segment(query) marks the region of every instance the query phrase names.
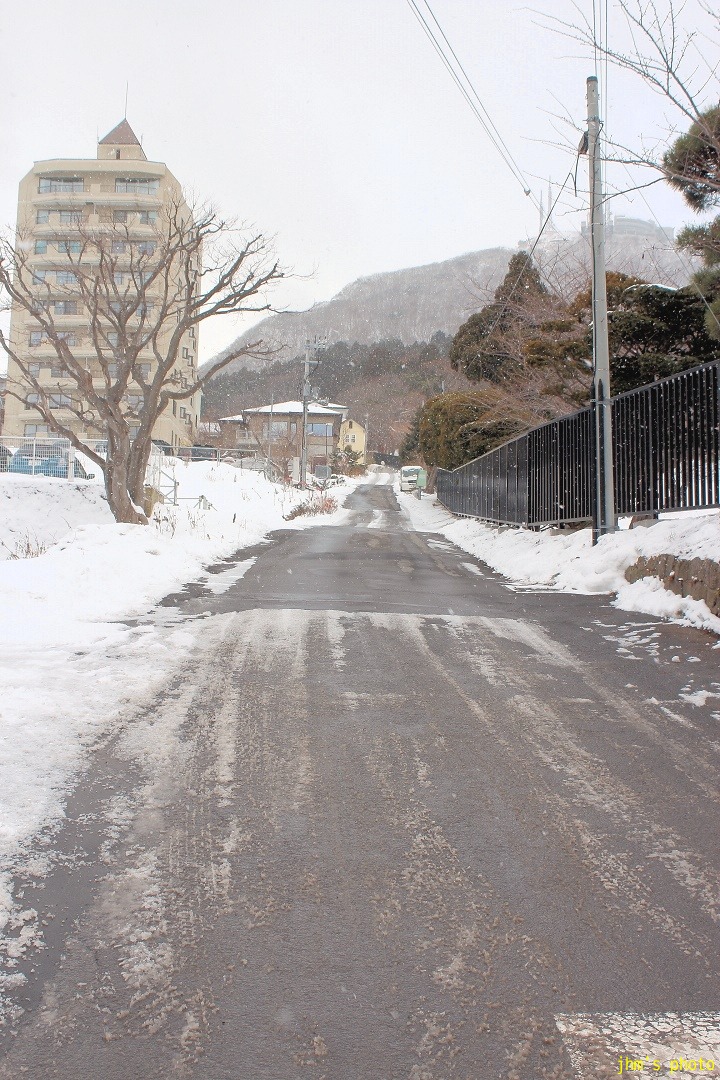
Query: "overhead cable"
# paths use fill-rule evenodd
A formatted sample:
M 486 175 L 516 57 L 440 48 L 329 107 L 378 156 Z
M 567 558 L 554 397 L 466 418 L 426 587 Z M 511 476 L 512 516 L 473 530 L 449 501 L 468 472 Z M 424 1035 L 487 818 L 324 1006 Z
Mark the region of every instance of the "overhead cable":
M 492 144 L 521 187 L 525 195 L 529 197 L 539 211 L 540 205 L 496 126 L 490 116 L 471 80 L 457 56 L 427 0 L 421 0 L 425 5 L 430 17 L 437 27 L 449 51 L 450 55 L 438 38 L 428 20 L 420 9 L 416 0 L 407 0 L 408 5 L 461 93 Z

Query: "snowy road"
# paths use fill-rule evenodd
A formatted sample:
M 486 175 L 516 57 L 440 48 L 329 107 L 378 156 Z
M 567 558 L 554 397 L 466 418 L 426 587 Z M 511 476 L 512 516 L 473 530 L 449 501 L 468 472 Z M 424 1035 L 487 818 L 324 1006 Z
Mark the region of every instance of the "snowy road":
M 162 624 L 203 624 L 203 645 L 181 679 L 98 752 L 95 770 L 69 804 L 67 822 L 53 842 L 62 854 L 42 887 L 29 876 L 23 902 L 40 913 L 47 947 L 29 952 L 2 1039 L 1 1078 L 125 1080 L 179 1076 L 203 1080 L 572 1080 L 617 1076 L 626 1054 L 654 1075 L 687 1075 L 669 1062 L 720 1059 L 718 788 L 720 696 L 714 641 L 702 633 L 615 611 L 603 599 L 514 590 L 440 537 L 414 532 L 387 485 L 358 488 L 350 525 L 279 534 L 273 543 L 242 554 L 244 574 L 218 567 L 218 587 L 198 586 L 168 600 L 152 618 Z

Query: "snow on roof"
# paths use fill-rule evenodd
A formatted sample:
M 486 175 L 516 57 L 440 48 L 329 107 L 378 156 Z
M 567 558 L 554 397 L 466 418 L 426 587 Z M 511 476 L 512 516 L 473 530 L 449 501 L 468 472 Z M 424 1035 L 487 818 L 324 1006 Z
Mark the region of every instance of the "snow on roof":
M 286 414 L 301 414 L 303 410 L 303 401 L 288 401 L 244 410 L 248 414 Z M 334 404 L 323 405 L 313 402 L 308 402 L 308 412 L 314 415 L 335 415 L 348 411 L 346 406 Z

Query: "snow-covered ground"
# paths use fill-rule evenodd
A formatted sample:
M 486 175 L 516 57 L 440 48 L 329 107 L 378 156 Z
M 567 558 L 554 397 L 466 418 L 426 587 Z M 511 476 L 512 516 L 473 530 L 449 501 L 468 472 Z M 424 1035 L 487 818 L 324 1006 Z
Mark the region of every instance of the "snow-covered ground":
M 226 464 L 207 463 L 177 464 L 179 507 L 161 506 L 151 527 L 115 524 L 98 483 L 69 482 L 45 477 L 0 474 L 0 594 L 2 598 L 2 651 L 0 655 L 0 933 L 13 912 L 9 881 L 15 861 L 38 830 L 61 822 L 65 798 L 84 766 L 87 748 L 108 734 L 121 711 L 150 697 L 193 652 L 202 624 L 182 627 L 148 621 L 137 623 L 163 596 L 194 580 L 212 581 L 213 591 L 229 586 L 243 571 L 212 577 L 203 568 L 239 550 L 258 543 L 272 530 L 343 522 L 349 515 L 340 505 L 357 480 L 330 490 L 339 507 L 332 515 L 302 516 L 288 522 L 284 517 L 307 496 Z
M 659 616 L 720 634 L 720 621 L 702 601 L 681 597 L 665 589 L 657 578 L 645 578 L 631 584 L 625 580 L 625 570 L 643 556 L 670 554 L 684 559 L 701 558 L 720 562 L 720 511 L 690 512 L 667 516 L 648 527 L 622 528 L 614 534 L 603 538 L 593 547 L 590 529 L 568 532 L 551 530 L 537 531 L 511 527 L 497 528 L 472 519 L 459 519 L 450 514 L 431 496 L 423 496 L 419 501 L 413 494 L 401 493 L 396 482 L 398 498 L 418 531 L 440 532 L 459 547 L 481 560 L 519 586 L 543 586 L 557 591 L 615 594 L 614 604 L 621 609 Z

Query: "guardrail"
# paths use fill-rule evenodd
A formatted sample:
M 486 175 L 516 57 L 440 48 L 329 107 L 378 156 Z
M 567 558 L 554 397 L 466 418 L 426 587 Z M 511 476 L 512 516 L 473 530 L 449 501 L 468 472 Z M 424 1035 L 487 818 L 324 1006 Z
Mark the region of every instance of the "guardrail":
M 646 514 L 720 506 L 720 361 L 714 361 L 612 398 L 616 514 L 621 515 Z M 581 523 L 592 519 L 595 444 L 594 409 L 588 408 L 541 426 L 452 471 L 438 470 L 436 487 L 439 501 L 451 512 L 499 523 L 533 526 Z

